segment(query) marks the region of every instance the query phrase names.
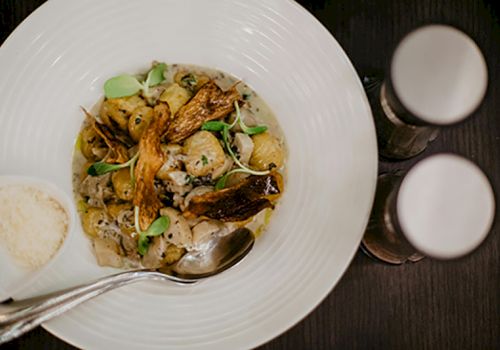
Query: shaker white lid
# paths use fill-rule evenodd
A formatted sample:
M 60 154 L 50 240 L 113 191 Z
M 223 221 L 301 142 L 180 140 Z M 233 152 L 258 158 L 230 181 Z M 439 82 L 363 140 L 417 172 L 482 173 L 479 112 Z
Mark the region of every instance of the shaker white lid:
M 488 76 L 486 63 L 480 50 L 471 38 L 462 32 L 452 27 L 443 25 L 429 25 L 420 28 L 407 35 L 398 46 L 394 53 L 391 63 L 391 82 L 397 96 L 403 105 L 414 115 L 427 122 L 437 125 L 445 125 L 455 123 L 467 117 L 479 106 L 486 92 Z
M 403 180 L 397 196 L 397 213 L 400 226 L 409 242 L 417 249 L 428 256 L 444 259 L 458 257 L 466 254 L 474 249 L 482 242 L 489 232 L 495 215 L 495 200 L 493 191 L 488 179 L 476 165 L 467 159 L 451 154 L 440 154 L 428 158 L 420 162 L 410 170 Z

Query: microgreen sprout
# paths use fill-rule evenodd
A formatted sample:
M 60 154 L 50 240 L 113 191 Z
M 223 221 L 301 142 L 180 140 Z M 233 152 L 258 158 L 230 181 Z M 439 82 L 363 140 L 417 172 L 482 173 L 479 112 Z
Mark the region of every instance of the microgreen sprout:
M 111 164 L 101 161 L 97 162 L 93 164 L 87 169 L 87 173 L 91 176 L 96 176 L 103 175 L 110 172 L 131 166 L 131 179 L 133 179 L 133 169 L 136 162 L 139 156 L 139 151 L 131 159 L 124 163 L 120 164 Z
M 241 117 L 240 109 L 238 104 L 239 103 L 235 102 L 236 115 L 236 119 L 240 127 L 245 134 L 249 135 L 253 135 L 265 132 L 268 128 L 264 125 L 258 125 L 254 127 L 249 127 L 245 125 Z
M 223 189 L 226 185 L 227 180 L 229 176 L 235 173 L 247 173 L 249 172 L 245 169 L 241 168 L 237 168 L 228 172 L 219 178 L 215 185 L 215 189 L 218 190 L 219 190 Z
M 219 190 L 224 188 L 229 175 L 240 172 L 241 173 L 247 173 L 253 175 L 266 175 L 270 173 L 270 170 L 262 171 L 257 171 L 249 168 L 241 163 L 231 147 L 229 140 L 229 130 L 233 128 L 237 124 L 239 125 L 243 132 L 249 135 L 254 135 L 267 131 L 267 126 L 263 125 L 259 125 L 254 127 L 249 127 L 244 124 L 241 118 L 241 114 L 238 102 L 235 101 L 236 116 L 233 122 L 230 124 L 220 121 L 211 121 L 205 122 L 202 126 L 202 130 L 217 132 L 221 132 L 223 142 L 226 149 L 232 159 L 237 165 L 239 167 L 228 172 L 224 175 L 216 182 L 215 189 Z
M 164 79 L 164 74 L 166 67 L 166 63 L 158 63 L 148 73 L 145 81 L 141 82 L 134 76 L 125 74 L 114 77 L 107 80 L 104 85 L 104 90 L 106 98 L 117 98 L 131 96 L 142 90 L 145 97 L 149 97 L 150 93 L 149 88 L 160 84 Z
M 134 209 L 135 225 L 136 230 L 139 234 L 138 245 L 138 251 L 140 255 L 144 256 L 147 252 L 149 247 L 150 241 L 150 237 L 158 236 L 165 232 L 168 228 L 170 224 L 170 220 L 168 216 L 161 216 L 154 221 L 148 228 L 146 231 L 142 232 L 139 225 L 139 207 L 135 205 Z
M 135 157 L 137 157 L 135 160 L 131 162 L 130 167 L 130 179 L 132 188 L 134 188 L 135 184 L 135 173 L 134 175 L 135 165 L 136 164 L 139 154 L 139 152 L 137 152 L 135 156 L 132 159 Z
M 226 127 L 231 127 L 229 126 L 231 125 L 221 121 L 208 121 L 203 124 L 201 129 L 207 131 L 219 132 L 223 130 Z
M 234 152 L 231 147 L 229 140 L 229 130 L 228 128 L 224 128 L 222 132 L 222 136 L 225 147 L 228 152 L 233 160 L 241 169 L 245 170 L 246 173 L 254 175 L 266 175 L 270 173 L 271 172 L 267 170 L 265 171 L 257 171 L 249 168 L 242 164 L 236 156 Z

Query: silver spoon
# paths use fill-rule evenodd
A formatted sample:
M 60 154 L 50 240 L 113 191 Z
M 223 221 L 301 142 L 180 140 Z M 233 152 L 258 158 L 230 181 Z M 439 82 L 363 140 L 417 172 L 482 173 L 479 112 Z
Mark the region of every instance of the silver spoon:
M 28 300 L 11 302 L 6 307 L 15 307 L 14 311 L 0 314 L 0 344 L 7 342 L 29 331 L 43 323 L 69 310 L 82 303 L 106 292 L 125 285 L 145 280 L 152 280 L 171 281 L 182 284 L 192 284 L 198 281 L 220 273 L 236 264 L 247 255 L 254 245 L 254 237 L 250 230 L 244 228 L 240 228 L 227 235 L 211 240 L 207 249 L 202 252 L 193 251 L 184 255 L 174 267 L 156 270 L 146 269 L 129 271 L 105 277 L 93 282 L 48 295 Z

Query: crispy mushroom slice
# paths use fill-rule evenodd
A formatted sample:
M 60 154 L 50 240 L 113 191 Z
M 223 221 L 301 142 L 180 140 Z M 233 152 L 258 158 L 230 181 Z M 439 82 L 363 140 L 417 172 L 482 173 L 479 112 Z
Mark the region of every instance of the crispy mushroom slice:
M 276 199 L 281 195 L 283 186 L 283 181 L 280 173 L 272 173 L 264 176 L 251 176 L 234 186 L 219 191 L 207 193 L 193 197 L 190 201 L 184 213 L 184 217 L 191 218 L 198 216 L 202 216 L 226 222 L 245 220 L 256 214 L 267 207 L 272 207 L 272 201 Z
M 177 143 L 185 139 L 195 132 L 201 127 L 203 123 L 208 121 L 222 118 L 234 110 L 234 102 L 239 100 L 240 95 L 235 86 L 226 91 L 219 88 L 212 80 L 203 86 L 189 102 L 179 109 L 174 120 L 171 124 L 166 135 L 167 138 L 170 143 Z
M 120 164 L 128 161 L 128 151 L 125 145 L 118 141 L 107 128 L 105 125 L 99 124 L 94 120 L 93 122 L 93 126 L 96 131 L 104 140 L 110 151 L 104 160 L 108 163 L 116 163 Z
M 141 230 L 146 230 L 155 219 L 162 205 L 154 188 L 154 177 L 165 161 L 165 156 L 160 146 L 160 138 L 166 131 L 170 124 L 170 110 L 167 103 L 160 103 L 154 107 L 153 116 L 153 120 L 145 131 L 140 140 L 139 147 L 139 157 L 135 171 L 136 185 L 133 202 L 135 206 L 139 207 L 139 222 Z
M 125 163 L 129 159 L 127 147 L 123 143 L 118 140 L 110 129 L 103 124 L 99 124 L 96 120 L 86 109 L 82 108 L 84 112 L 88 118 L 93 128 L 96 132 L 104 141 L 109 148 L 109 151 L 104 160 L 105 162 L 110 163 L 119 163 L 117 164 Z

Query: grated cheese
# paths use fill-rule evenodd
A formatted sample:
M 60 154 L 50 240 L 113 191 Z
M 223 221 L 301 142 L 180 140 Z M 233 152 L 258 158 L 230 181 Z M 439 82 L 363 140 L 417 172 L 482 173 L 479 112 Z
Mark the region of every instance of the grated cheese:
M 34 269 L 42 266 L 50 260 L 61 246 L 66 236 L 68 227 L 68 214 L 60 204 L 52 197 L 46 193 L 34 187 L 23 185 L 0 186 L 0 245 L 4 246 L 17 261 L 23 266 Z

